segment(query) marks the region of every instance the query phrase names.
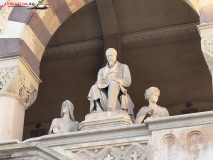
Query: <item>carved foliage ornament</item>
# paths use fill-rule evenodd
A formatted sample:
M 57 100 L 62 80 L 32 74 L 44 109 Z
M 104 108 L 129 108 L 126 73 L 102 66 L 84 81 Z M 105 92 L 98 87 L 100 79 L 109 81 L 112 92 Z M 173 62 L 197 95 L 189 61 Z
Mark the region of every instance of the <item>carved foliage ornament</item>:
M 209 38 L 204 38 L 203 40 L 203 44 L 204 50 L 210 54 L 211 56 L 213 53 L 213 37 L 207 37 Z
M 0 92 L 4 90 L 5 90 L 5 89 L 8 85 L 10 83 L 11 79 L 13 76 L 15 72 L 16 68 L 14 67 L 6 67 L 8 68 L 4 68 L 0 69 Z
M 37 96 L 37 90 L 31 83 L 29 87 L 26 84 L 25 76 L 23 72 L 17 67 L 8 67 L 0 69 L 0 93 L 4 93 L 7 95 L 11 95 L 16 97 L 27 107 L 29 107 L 35 100 Z
M 212 68 L 213 64 L 213 37 L 206 37 L 202 39 L 201 45 L 204 57 L 209 68 L 209 69 Z

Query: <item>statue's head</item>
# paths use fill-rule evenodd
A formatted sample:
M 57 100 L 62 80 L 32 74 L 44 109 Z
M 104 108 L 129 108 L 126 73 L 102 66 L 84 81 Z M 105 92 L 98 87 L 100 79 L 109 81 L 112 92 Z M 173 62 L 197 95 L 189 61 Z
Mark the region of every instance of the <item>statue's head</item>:
M 64 114 L 69 113 L 71 120 L 75 121 L 74 116 L 74 112 L 73 114 L 74 110 L 74 106 L 69 100 L 65 100 L 62 104 L 61 111 L 61 117 L 65 116 L 64 115 Z
M 147 89 L 144 96 L 145 96 L 145 100 L 146 98 L 147 100 L 152 102 L 153 103 L 157 103 L 159 95 L 160 95 L 160 90 L 156 87 L 149 87 L 151 88 Z
M 110 48 L 106 50 L 106 57 L 109 64 L 112 63 L 114 64 L 116 62 L 117 58 L 117 52 L 114 48 Z

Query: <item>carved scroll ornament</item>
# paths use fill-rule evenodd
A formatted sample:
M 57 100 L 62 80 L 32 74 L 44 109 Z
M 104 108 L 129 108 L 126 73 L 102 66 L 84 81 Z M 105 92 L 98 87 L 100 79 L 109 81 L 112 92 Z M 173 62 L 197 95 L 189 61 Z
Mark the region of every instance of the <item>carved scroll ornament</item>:
M 13 96 L 17 98 L 21 103 L 23 103 L 26 108 L 28 108 L 35 100 L 37 96 L 38 91 L 37 90 L 33 85 L 34 84 L 30 84 L 30 86 L 28 86 L 26 85 L 25 76 L 23 72 L 18 68 L 20 67 L 7 67 L 5 68 L 1 68 L 0 71 L 0 95 L 9 96 Z
M 201 41 L 201 45 L 203 54 L 206 62 L 210 70 L 212 70 L 213 66 L 213 37 L 204 37 Z

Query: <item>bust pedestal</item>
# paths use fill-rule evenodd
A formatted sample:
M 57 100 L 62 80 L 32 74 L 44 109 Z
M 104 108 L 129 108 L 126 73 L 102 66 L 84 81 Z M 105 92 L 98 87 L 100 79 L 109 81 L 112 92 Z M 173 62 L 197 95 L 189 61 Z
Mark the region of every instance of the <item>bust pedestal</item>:
M 94 112 L 85 116 L 85 121 L 83 121 L 79 124 L 79 128 L 81 131 L 85 130 L 89 130 L 105 128 L 112 127 L 122 126 L 131 125 L 133 124 L 128 114 L 125 110 L 117 110 L 113 111 L 99 112 Z

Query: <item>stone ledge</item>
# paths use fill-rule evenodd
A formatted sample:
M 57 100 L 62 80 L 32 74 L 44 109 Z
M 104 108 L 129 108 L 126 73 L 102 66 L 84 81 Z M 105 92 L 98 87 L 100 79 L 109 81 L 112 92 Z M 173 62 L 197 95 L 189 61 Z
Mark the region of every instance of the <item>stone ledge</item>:
M 16 144 L 11 144 L 9 141 L 7 145 L 0 146 L 0 159 L 36 159 L 55 160 L 70 160 L 72 159 L 68 158 L 61 154 L 41 144 L 37 142 L 20 143 Z M 6 143 L 7 142 L 3 143 L 6 144 Z
M 0 142 L 0 147 L 4 145 L 15 144 L 21 143 L 20 142 L 20 141 L 16 139 L 13 140 L 3 141 Z
M 173 116 L 158 118 L 151 119 L 147 120 L 145 120 L 145 124 L 147 124 L 150 131 L 154 131 L 161 130 L 177 128 L 187 127 L 196 126 L 202 125 L 211 124 L 213 123 L 213 111 L 209 111 L 205 112 L 202 112 L 189 114 Z
M 46 146 L 50 147 L 62 145 L 75 144 L 90 142 L 108 140 L 110 140 L 122 138 L 136 137 L 141 136 L 151 136 L 150 132 L 145 124 L 139 124 L 135 125 L 123 126 L 107 128 L 99 129 L 89 130 L 74 132 L 65 133 L 49 135 L 28 139 L 24 141 L 23 142 L 23 143 L 30 142 L 40 142 Z

